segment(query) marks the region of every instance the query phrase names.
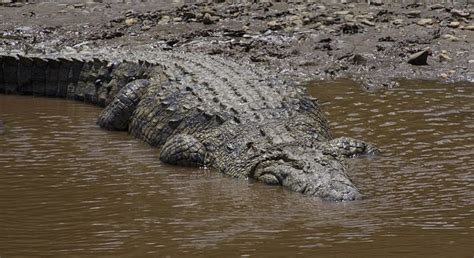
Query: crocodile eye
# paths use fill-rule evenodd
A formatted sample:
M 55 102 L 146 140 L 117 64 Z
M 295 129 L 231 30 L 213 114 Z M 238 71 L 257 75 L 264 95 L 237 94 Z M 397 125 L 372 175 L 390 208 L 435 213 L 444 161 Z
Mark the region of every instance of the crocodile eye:
M 264 174 L 258 178 L 258 180 L 266 184 L 271 185 L 280 185 L 280 182 L 276 176 L 272 174 L 266 173 L 268 174 Z

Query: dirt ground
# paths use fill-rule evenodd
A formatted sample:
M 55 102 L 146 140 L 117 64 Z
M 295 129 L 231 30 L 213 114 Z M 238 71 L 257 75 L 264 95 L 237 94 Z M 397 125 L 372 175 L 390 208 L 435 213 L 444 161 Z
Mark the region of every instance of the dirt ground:
M 474 4 L 465 3 L 451 4 L 415 4 L 393 5 L 376 1 L 370 5 L 363 3 L 350 4 L 288 3 L 281 2 L 232 4 L 228 3 L 216 3 L 184 4 L 161 1 L 143 3 L 45 3 L 0 5 L 0 52 L 28 52 L 91 51 L 98 46 L 129 48 L 147 44 L 151 47 L 165 51 L 173 50 L 205 53 L 226 56 L 240 62 L 258 63 L 279 74 L 293 78 L 299 81 L 350 78 L 361 83 L 366 89 L 372 89 L 397 86 L 397 80 L 406 79 L 439 80 L 449 82 L 465 81 L 474 82 Z

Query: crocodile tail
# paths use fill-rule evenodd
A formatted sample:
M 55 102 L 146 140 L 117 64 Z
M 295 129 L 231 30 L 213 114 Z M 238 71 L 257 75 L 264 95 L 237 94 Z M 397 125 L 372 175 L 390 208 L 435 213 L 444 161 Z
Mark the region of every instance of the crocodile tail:
M 96 58 L 90 59 L 84 59 L 73 57 L 56 57 L 52 58 L 48 57 L 16 55 L 4 55 L 0 54 L 0 93 L 42 96 L 68 98 L 82 101 L 102 106 L 106 106 L 120 90 L 124 86 L 131 81 L 140 78 L 147 78 L 152 65 L 146 62 L 113 61 L 113 62 Z

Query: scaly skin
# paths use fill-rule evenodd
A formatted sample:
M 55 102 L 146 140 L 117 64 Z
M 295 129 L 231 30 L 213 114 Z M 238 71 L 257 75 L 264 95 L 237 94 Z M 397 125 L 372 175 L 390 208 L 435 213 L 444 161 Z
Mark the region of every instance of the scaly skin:
M 378 152 L 375 147 L 362 141 L 346 137 L 331 139 L 327 123 L 316 100 L 306 95 L 303 88 L 282 80 L 248 64 L 244 66 L 218 57 L 186 53 L 160 52 L 144 50 L 123 52 L 104 50 L 94 54 L 94 58 L 54 55 L 42 56 L 22 56 L 0 55 L 0 92 L 66 97 L 106 106 L 98 120 L 99 126 L 111 130 L 128 130 L 130 134 L 156 147 L 161 147 L 160 160 L 171 164 L 191 166 L 208 166 L 233 177 L 250 178 L 272 185 L 281 185 L 294 191 L 328 200 L 342 201 L 358 199 L 362 196 L 346 174 L 345 161 L 347 157 Z M 118 57 L 127 56 L 126 62 Z

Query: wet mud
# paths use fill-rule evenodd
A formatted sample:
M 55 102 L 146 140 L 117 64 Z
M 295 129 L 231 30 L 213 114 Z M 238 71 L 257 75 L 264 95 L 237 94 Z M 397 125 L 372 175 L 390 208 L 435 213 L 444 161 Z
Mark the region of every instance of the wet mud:
M 370 5 L 363 3 L 338 4 L 269 2 L 265 3 L 202 3 L 186 4 L 182 2 L 154 1 L 141 3 L 54 3 L 16 4 L 12 7 L 0 6 L 0 51 L 43 52 L 94 52 L 94 47 L 107 46 L 118 48 L 133 48 L 139 45 L 148 45 L 156 50 L 198 52 L 222 56 L 242 62 L 257 63 L 277 74 L 281 74 L 300 81 L 309 79 L 324 80 L 341 78 L 351 78 L 367 89 L 396 87 L 399 79 L 418 79 L 451 82 L 465 81 L 474 83 L 474 53 L 472 49 L 474 38 L 474 6 L 458 1 L 453 4 L 422 4 L 418 3 L 392 4 L 379 1 Z

